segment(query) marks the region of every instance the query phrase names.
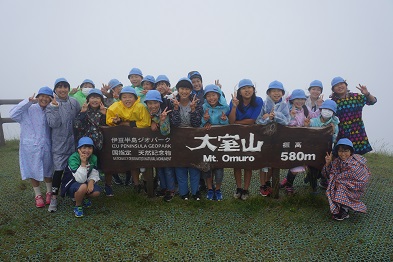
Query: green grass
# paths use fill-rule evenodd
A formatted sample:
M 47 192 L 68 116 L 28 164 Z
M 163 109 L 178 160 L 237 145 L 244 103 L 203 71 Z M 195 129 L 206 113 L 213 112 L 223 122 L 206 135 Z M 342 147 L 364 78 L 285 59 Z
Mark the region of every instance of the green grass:
M 0 229 L 0 261 L 70 261 L 79 260 L 120 261 L 124 260 L 137 261 L 159 261 L 178 260 L 209 261 L 263 261 L 291 260 L 298 261 L 386 261 L 393 260 L 391 216 L 393 212 L 392 196 L 393 180 L 391 173 L 393 169 L 393 156 L 379 153 L 366 155 L 372 172 L 372 177 L 364 200 L 368 207 L 368 214 L 352 214 L 348 220 L 338 222 L 331 219 L 324 191 L 317 195 L 312 195 L 309 187 L 302 182 L 302 175 L 296 179 L 296 196 L 288 197 L 280 192 L 280 199 L 264 198 L 258 195 L 259 179 L 256 171 L 253 176 L 251 192 L 252 197 L 246 201 L 235 200 L 232 196 L 235 187 L 232 171 L 228 168 L 225 173 L 223 187 L 224 201 L 220 202 L 207 201 L 183 201 L 177 197 L 171 203 L 165 203 L 159 198 L 148 198 L 144 195 L 134 193 L 130 187 L 114 186 L 115 197 L 109 198 L 103 195 L 93 201 L 92 208 L 85 210 L 85 216 L 79 219 L 74 217 L 72 211 L 72 202 L 69 198 L 61 199 L 58 212 L 51 214 L 45 209 L 35 209 L 33 191 L 28 181 L 21 181 L 18 163 L 18 141 L 7 141 L 6 146 L 0 147 L 0 182 L 1 186 Z M 285 176 L 285 170 L 282 170 L 281 176 Z

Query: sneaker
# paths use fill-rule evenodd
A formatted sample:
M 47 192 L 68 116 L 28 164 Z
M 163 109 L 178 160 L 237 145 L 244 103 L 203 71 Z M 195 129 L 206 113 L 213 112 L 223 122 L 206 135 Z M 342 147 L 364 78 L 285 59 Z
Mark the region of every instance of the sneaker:
M 263 185 L 265 186 L 261 186 L 260 189 L 260 194 L 264 197 L 270 196 L 272 193 L 272 188 L 269 186 Z
M 194 200 L 198 201 L 201 200 L 201 195 L 199 191 L 197 191 L 195 195 L 192 196 Z
M 43 199 L 42 195 L 37 195 L 35 198 L 35 204 L 37 208 L 40 208 L 45 207 L 44 199 Z
M 75 218 L 76 217 L 83 217 L 84 213 L 83 215 L 83 207 L 79 206 L 75 206 L 74 209 Z
M 50 204 L 52 195 L 52 192 L 47 192 L 46 195 L 46 199 L 45 204 L 48 205 Z
M 119 185 L 124 185 L 124 183 L 121 179 L 118 174 L 117 175 L 113 175 L 112 178 L 114 184 Z
M 285 190 L 286 194 L 291 195 L 292 195 L 296 192 L 295 191 L 293 186 L 286 185 L 288 186 L 285 186 Z
M 241 195 L 241 199 L 243 200 L 247 200 L 249 197 L 249 191 L 247 190 L 243 190 Z
M 334 214 L 333 216 L 333 220 L 334 219 L 338 221 L 341 221 L 345 219 L 349 218 L 349 214 L 343 209 L 342 208 L 338 214 Z
M 214 191 L 211 189 L 209 189 L 207 193 L 206 199 L 207 198 L 209 200 L 213 200 L 214 196 Z
M 222 201 L 223 199 L 222 195 L 221 190 L 216 190 L 215 192 L 215 196 L 217 201 Z
M 242 188 L 237 188 L 235 193 L 234 194 L 234 198 L 236 199 L 240 199 L 242 194 L 243 190 Z
M 91 200 L 89 198 L 85 198 L 83 201 L 83 207 L 84 207 L 88 208 L 92 206 Z
M 111 197 L 115 196 L 114 195 L 112 187 L 108 185 L 105 185 L 104 192 L 105 190 L 106 196 Z
M 189 194 L 188 194 L 181 196 L 182 199 L 185 200 L 189 200 Z
M 57 198 L 51 198 L 50 203 L 48 209 L 48 211 L 52 213 L 57 211 Z
M 285 178 L 280 182 L 279 187 L 280 188 L 284 188 L 287 184 L 287 179 Z
M 173 199 L 174 195 L 174 192 L 168 191 L 167 190 L 163 199 L 164 201 L 169 202 Z
M 131 180 L 126 180 L 124 183 L 125 186 L 132 186 L 132 184 L 133 184 Z

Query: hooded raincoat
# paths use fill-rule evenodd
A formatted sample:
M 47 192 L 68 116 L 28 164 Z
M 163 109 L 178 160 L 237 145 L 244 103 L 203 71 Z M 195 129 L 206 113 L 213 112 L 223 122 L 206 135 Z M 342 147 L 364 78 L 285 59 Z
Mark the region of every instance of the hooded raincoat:
M 52 137 L 52 150 L 54 166 L 54 170 L 62 170 L 66 167 L 68 158 L 75 150 L 75 142 L 73 126 L 74 126 L 74 120 L 77 115 L 81 109 L 80 105 L 75 98 L 68 97 L 67 99 L 56 98 L 59 105 L 54 107 L 51 103 L 47 106 L 45 111 L 48 123 L 52 130 L 51 139 Z
M 45 114 L 45 110 L 38 104 L 34 104 L 25 99 L 10 110 L 10 117 L 16 122 L 20 123 L 21 131 L 20 137 L 19 160 L 22 180 L 33 178 L 38 181 L 43 181 L 45 177 L 51 177 L 53 172 L 53 164 L 51 150 L 51 132 Z
M 144 105 L 140 101 L 139 97 L 132 106 L 128 108 L 124 106 L 124 104 L 120 101 L 114 103 L 107 109 L 106 120 L 107 125 L 112 126 L 117 125 L 113 122 L 113 118 L 117 115 L 124 121 L 135 122 L 137 128 L 145 128 L 151 126 L 151 120 L 150 115 L 148 111 Z
M 326 193 L 329 202 L 331 214 L 338 214 L 341 206 L 342 205 L 348 206 L 355 211 L 365 213 L 367 209 L 365 204 L 360 199 L 364 193 L 371 174 L 366 164 L 367 160 L 359 154 L 354 154 L 344 161 L 339 158 L 334 159 L 329 166 L 323 166 L 322 175 L 328 178 L 328 185 Z
M 282 98 L 279 102 L 275 103 L 268 95 L 258 118 L 256 119 L 256 123 L 259 124 L 265 125 L 274 122 L 278 123 L 282 125 L 288 125 L 289 122 L 291 117 L 290 116 L 288 104 Z M 273 108 L 274 110 L 275 116 L 273 120 L 269 118 L 264 119 L 263 116 L 264 114 L 272 112 Z

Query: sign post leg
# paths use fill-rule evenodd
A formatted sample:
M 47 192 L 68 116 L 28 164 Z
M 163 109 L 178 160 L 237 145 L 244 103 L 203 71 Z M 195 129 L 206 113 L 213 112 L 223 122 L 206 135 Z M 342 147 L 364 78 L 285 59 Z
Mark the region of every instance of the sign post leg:
M 146 168 L 146 170 L 144 174 L 144 179 L 146 183 L 147 193 L 148 197 L 153 197 L 155 196 L 154 191 L 154 178 L 153 174 L 154 174 L 153 168 Z
M 272 168 L 272 184 L 273 190 L 272 197 L 276 199 L 280 198 L 279 197 L 279 185 L 280 173 L 280 169 L 278 168 Z

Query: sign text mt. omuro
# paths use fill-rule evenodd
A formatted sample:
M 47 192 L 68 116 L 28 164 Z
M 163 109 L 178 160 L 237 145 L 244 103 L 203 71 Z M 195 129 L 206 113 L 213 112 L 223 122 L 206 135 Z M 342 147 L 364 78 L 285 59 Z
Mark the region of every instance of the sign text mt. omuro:
M 110 127 L 102 127 L 104 135 L 104 145 L 99 157 L 103 171 L 124 172 L 136 167 L 196 167 L 205 171 L 211 168 L 228 168 L 232 167 L 257 169 L 264 167 L 289 168 L 304 165 L 313 166 L 319 168 L 323 166 L 326 153 L 331 150 L 332 142 L 332 127 L 320 128 L 288 127 L 274 123 L 267 125 L 255 125 L 249 126 L 237 125 L 215 126 L 208 130 L 201 128 L 172 128 L 170 136 L 163 136 L 158 132 L 154 132 L 149 128 L 140 129 L 122 126 Z

